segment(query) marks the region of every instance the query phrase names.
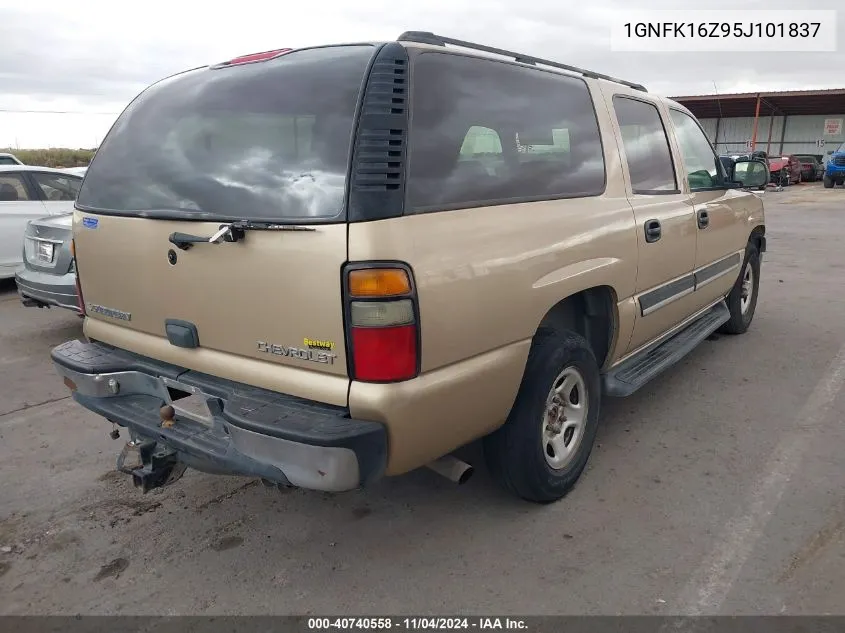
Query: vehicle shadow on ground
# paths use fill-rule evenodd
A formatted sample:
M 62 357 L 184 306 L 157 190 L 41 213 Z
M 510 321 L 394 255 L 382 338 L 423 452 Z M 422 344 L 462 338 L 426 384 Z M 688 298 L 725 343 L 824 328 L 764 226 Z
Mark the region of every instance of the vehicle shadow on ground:
M 17 290 L 16 285 L 14 279 L 0 279 L 0 301 L 12 298 L 17 298 Z

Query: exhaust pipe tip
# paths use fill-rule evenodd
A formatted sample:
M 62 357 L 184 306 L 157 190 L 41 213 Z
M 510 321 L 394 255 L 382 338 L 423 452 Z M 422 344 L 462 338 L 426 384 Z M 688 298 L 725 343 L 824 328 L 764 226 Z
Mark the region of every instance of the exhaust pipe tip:
M 474 473 L 474 467 L 471 465 L 451 455 L 446 455 L 426 465 L 430 469 L 445 477 L 454 483 L 461 485 L 465 484 L 471 478 Z
M 463 473 L 461 474 L 456 483 L 459 485 L 466 483 L 472 477 L 474 473 L 474 468 L 471 464 L 466 464 L 466 467 Z

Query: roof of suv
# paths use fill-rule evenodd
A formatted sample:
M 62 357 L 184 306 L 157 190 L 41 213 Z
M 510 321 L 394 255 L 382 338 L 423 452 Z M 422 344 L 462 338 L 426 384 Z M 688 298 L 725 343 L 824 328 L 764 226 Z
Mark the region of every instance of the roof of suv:
M 648 92 L 647 88 L 641 84 L 627 81 L 600 73 L 555 61 L 476 43 L 452 38 L 422 31 L 405 31 L 395 41 L 408 48 L 444 49 L 448 45 L 462 50 L 461 53 L 468 56 L 488 58 L 492 55 L 509 58 L 514 62 L 528 66 L 542 66 L 549 70 L 563 71 L 584 77 L 604 80 L 624 85 L 643 92 Z M 208 65 L 208 68 L 213 68 L 259 62 L 302 49 L 281 48 L 274 50 L 240 56 L 222 63 Z M 377 46 L 387 42 L 357 42 L 355 44 Z M 356 45 L 350 43 L 336 45 Z M 320 47 L 303 47 L 307 49 Z
M 531 66 L 544 66 L 577 74 L 586 77 L 605 80 L 624 85 L 643 92 L 648 92 L 645 86 L 585 69 L 554 61 L 516 52 L 434 34 L 430 32 L 414 31 L 408 31 L 398 36 L 397 41 L 403 44 L 407 43 L 422 44 L 437 47 L 444 47 L 448 45 L 480 52 L 507 57 L 517 62 Z

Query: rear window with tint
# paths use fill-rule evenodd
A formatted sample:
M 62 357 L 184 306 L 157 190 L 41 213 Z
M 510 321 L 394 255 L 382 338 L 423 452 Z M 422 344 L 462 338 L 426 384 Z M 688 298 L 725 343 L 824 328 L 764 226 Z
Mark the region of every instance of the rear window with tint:
M 414 61 L 412 77 L 414 81 L 407 190 L 409 211 L 415 212 L 532 200 L 598 195 L 605 189 L 605 167 L 596 114 L 587 86 L 581 79 L 490 60 L 439 53 L 423 53 Z
M 140 95 L 117 120 L 89 168 L 76 204 L 83 209 L 152 216 L 185 215 L 206 219 L 304 220 L 333 218 L 342 214 L 355 111 L 366 68 L 375 48 L 369 46 L 346 46 L 302 50 L 270 61 L 217 69 L 192 71 L 160 82 Z

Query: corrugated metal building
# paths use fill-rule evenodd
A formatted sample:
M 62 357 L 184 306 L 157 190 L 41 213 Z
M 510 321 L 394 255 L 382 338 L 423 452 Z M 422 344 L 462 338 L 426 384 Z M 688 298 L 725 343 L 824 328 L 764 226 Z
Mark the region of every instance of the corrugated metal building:
M 845 141 L 845 89 L 672 97 L 696 115 L 719 153 L 748 152 L 752 148 L 766 151 L 769 155 L 784 154 L 816 154 L 826 156 Z

